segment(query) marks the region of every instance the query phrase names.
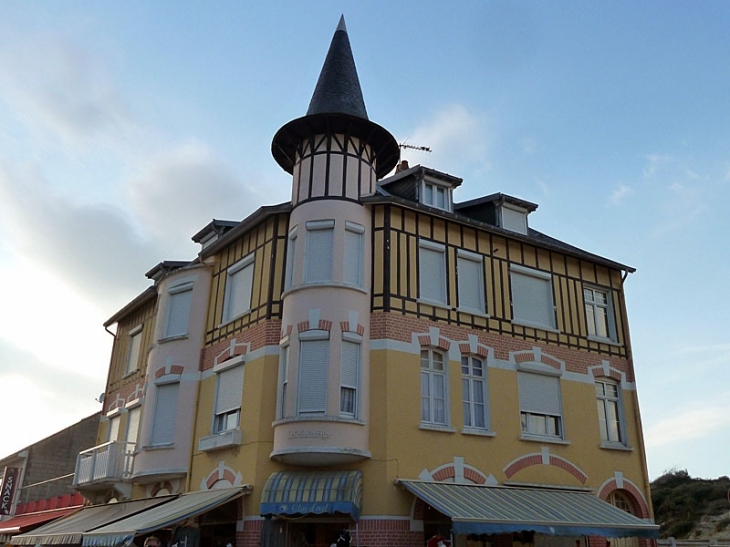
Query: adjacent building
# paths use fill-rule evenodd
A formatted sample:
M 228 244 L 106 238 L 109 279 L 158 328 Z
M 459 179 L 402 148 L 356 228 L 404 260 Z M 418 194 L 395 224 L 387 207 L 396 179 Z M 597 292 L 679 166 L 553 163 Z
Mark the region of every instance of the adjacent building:
M 499 192 L 459 203 L 459 186 L 482 184 L 401 160 L 399 144 L 388 131 L 368 118 L 344 20 L 337 27 L 306 115 L 285 124 L 272 139 L 273 158 L 292 179 L 291 201 L 261 208 L 241 222 L 214 220 L 192 237 L 201 250 L 190 262 L 162 262 L 146 273 L 152 285 L 105 323 L 116 332 L 96 447 L 79 453 L 74 484 L 97 507 L 112 500 L 131 508 L 125 521 L 101 521 L 77 534 L 84 546 L 127 544 L 153 531 L 166 542 L 213 546 L 329 546 L 349 534 L 352 545 L 496 547 L 519 545 L 579 547 L 648 543 L 655 537 L 623 286 L 633 268 L 572 246 L 533 229 L 537 204 Z M 44 538 L 30 536 L 17 544 L 44 543 Z M 172 503 L 188 507 L 175 513 Z

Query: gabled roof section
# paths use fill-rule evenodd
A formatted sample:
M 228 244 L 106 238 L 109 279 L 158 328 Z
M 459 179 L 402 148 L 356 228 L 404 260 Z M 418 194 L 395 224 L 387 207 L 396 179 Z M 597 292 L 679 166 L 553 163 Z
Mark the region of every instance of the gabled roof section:
M 477 208 L 486 204 L 492 204 L 498 206 L 507 203 L 525 209 L 529 212 L 533 212 L 538 208 L 537 204 L 512 196 L 498 192 L 478 198 L 454 204 L 454 209 L 457 210 L 469 210 L 467 209 Z
M 196 243 L 199 243 L 204 247 L 211 243 L 231 229 L 238 225 L 241 221 L 232 221 L 214 219 L 190 238 Z
M 392 176 L 379 182 L 379 186 L 384 187 L 405 179 L 414 178 L 419 181 L 425 178 L 437 180 L 455 188 L 462 184 L 463 179 L 434 169 L 423 166 L 419 164 L 399 171 Z
M 159 263 L 151 269 L 145 274 L 147 278 L 151 279 L 156 282 L 158 282 L 168 274 L 174 271 L 190 264 L 190 261 L 164 261 Z
M 345 114 L 365 119 L 368 117 L 344 19 L 343 15 L 334 34 L 322 69 L 307 111 L 307 115 L 334 113 Z
M 107 328 L 112 325 L 118 322 L 127 315 L 140 307 L 144 304 L 156 298 L 157 296 L 157 292 L 156 287 L 152 286 L 147 288 L 130 302 L 111 317 L 102 325 Z

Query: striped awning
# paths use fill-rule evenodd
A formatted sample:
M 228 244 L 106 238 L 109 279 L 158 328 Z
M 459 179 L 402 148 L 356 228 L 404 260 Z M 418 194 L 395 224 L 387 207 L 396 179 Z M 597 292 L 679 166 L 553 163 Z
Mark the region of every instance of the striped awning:
M 399 479 L 399 484 L 438 511 L 451 518 L 453 534 L 490 534 L 532 531 L 550 535 L 565 536 L 596 535 L 606 537 L 629 537 L 658 538 L 659 526 L 636 517 L 586 492 L 515 487 L 499 487 Z
M 262 494 L 260 512 L 262 516 L 281 515 L 330 514 L 338 513 L 349 514 L 355 521 L 359 518 L 362 500 L 362 473 L 358 471 L 308 472 L 282 471 L 273 473 L 267 480 Z
M 109 547 L 130 545 L 137 535 L 144 534 L 167 527 L 203 513 L 236 499 L 245 493 L 251 488 L 238 487 L 218 490 L 204 491 L 183 494 L 168 502 L 115 522 L 106 525 L 83 534 L 82 546 L 87 547 Z
M 8 541 L 10 537 L 16 534 L 24 533 L 50 521 L 57 519 L 79 510 L 81 506 L 77 506 L 23 514 L 15 516 L 7 520 L 0 522 L 0 543 L 4 543 Z

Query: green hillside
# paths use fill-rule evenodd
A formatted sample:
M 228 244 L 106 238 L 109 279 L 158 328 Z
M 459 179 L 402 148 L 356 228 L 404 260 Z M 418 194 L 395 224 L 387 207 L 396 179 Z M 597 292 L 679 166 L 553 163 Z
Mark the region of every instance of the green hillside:
M 656 523 L 660 525 L 660 534 L 662 538 L 674 537 L 678 539 L 706 539 L 712 537 L 730 537 L 730 503 L 728 498 L 730 491 L 730 478 L 725 476 L 712 480 L 692 478 L 686 470 L 672 470 L 651 482 L 652 499 Z

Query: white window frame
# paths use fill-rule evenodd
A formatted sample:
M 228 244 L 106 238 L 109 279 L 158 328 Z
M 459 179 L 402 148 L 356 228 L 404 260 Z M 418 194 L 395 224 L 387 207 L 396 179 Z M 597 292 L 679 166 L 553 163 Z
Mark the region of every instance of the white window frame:
M 129 331 L 129 345 L 125 367 L 125 376 L 133 373 L 139 369 L 139 361 L 141 354 L 141 349 L 143 325 L 141 323 Z
M 360 380 L 362 357 L 362 337 L 354 333 L 347 332 L 343 332 L 341 344 L 340 391 L 339 413 L 341 417 L 356 419 L 359 417 L 360 397 Z M 354 362 L 346 360 L 346 348 L 349 348 L 354 354 Z M 349 409 L 344 408 L 348 402 L 351 402 L 353 408 Z
M 255 255 L 254 251 L 231 266 L 226 271 L 226 282 L 223 311 L 223 323 L 229 322 L 250 312 L 254 281 Z M 233 306 L 234 291 L 238 289 L 236 283 L 241 283 L 245 280 L 247 275 L 250 275 L 250 281 L 249 286 L 243 285 L 245 289 L 242 300 L 244 309 L 234 309 Z M 250 267 L 250 274 L 247 272 Z M 241 277 L 236 281 L 237 276 Z
M 500 208 L 500 225 L 504 229 L 526 235 L 528 232 L 528 228 L 527 217 L 528 211 L 520 207 L 509 204 L 503 204 Z
M 361 288 L 364 286 L 364 236 L 365 228 L 361 225 L 350 221 L 346 221 L 345 226 L 343 277 L 343 282 Z
M 121 415 L 119 412 L 115 412 L 114 415 L 108 416 L 108 420 L 107 441 L 114 442 L 119 440 L 119 435 L 121 423 Z
M 423 180 L 421 183 L 421 203 L 434 208 L 451 212 L 453 210 L 452 203 L 452 188 L 448 185 L 429 180 Z M 443 191 L 443 204 L 439 204 L 438 195 L 439 197 L 439 191 Z
M 514 264 L 510 264 L 510 282 L 512 302 L 512 322 L 522 325 L 547 330 L 556 330 L 555 306 L 552 275 L 550 273 Z M 536 316 L 539 311 L 529 305 L 535 300 L 531 297 L 527 301 L 523 300 L 528 297 L 519 291 L 517 279 L 521 278 L 525 280 L 531 279 L 538 282 L 542 282 L 541 291 L 544 290 L 545 310 L 548 316 L 546 321 L 542 321 Z
M 486 359 L 472 354 L 464 354 L 461 358 L 462 390 L 462 405 L 464 424 L 464 428 L 480 431 L 489 431 L 490 425 L 488 391 L 487 364 Z M 474 367 L 475 361 L 480 362 L 480 367 Z M 476 369 L 481 369 L 481 375 L 476 373 Z
M 486 304 L 484 284 L 484 263 L 483 256 L 459 249 L 457 252 L 457 277 L 459 309 L 463 309 L 469 311 L 475 311 L 484 315 L 486 308 Z M 476 279 L 468 275 L 468 266 L 474 266 L 475 264 L 477 268 L 477 275 Z M 467 296 L 471 292 L 477 293 L 470 298 Z M 476 297 L 476 302 L 472 301 Z
M 419 300 L 443 306 L 447 306 L 447 280 L 446 249 L 445 245 L 426 240 L 419 240 Z M 434 264 L 428 264 L 429 260 L 429 255 L 433 258 Z
M 448 427 L 450 423 L 449 406 L 448 363 L 449 358 L 446 352 L 430 347 L 421 349 L 420 355 L 421 417 L 421 423 L 426 425 Z M 437 362 L 434 358 L 435 354 L 441 357 L 440 370 Z
M 166 314 L 165 329 L 163 339 L 178 338 L 186 337 L 188 333 L 190 314 L 192 303 L 193 282 L 189 281 L 171 286 L 168 290 L 168 298 Z M 180 323 L 184 323 L 184 328 L 180 328 L 177 332 L 172 332 L 171 328 L 173 324 L 173 316 L 176 312 L 185 317 Z M 180 309 L 179 304 L 176 310 L 176 302 L 182 302 L 184 307 Z
M 299 334 L 298 384 L 297 411 L 297 416 L 310 416 L 325 415 L 327 410 L 327 393 L 329 372 L 330 332 L 322 330 L 311 330 Z M 310 351 L 318 352 L 325 356 L 321 362 L 310 363 L 304 361 L 305 347 Z M 320 385 L 313 384 L 316 379 Z M 303 397 L 306 392 L 307 396 Z
M 287 243 L 286 258 L 285 281 L 285 290 L 294 286 L 296 273 L 296 251 L 298 231 L 296 226 L 289 231 Z
M 615 316 L 613 306 L 613 295 L 612 290 L 590 285 L 584 285 L 583 290 L 584 308 L 586 316 L 586 325 L 589 338 L 604 341 L 617 342 L 617 337 Z M 602 312 L 605 319 L 605 335 L 600 333 L 601 329 L 599 323 Z M 600 293 L 604 295 L 606 300 L 604 304 L 595 298 L 595 293 Z
M 216 375 L 216 388 L 213 412 L 213 422 L 211 430 L 213 435 L 240 429 L 243 391 L 244 377 L 245 373 L 243 356 L 239 356 L 214 366 L 214 371 Z M 228 388 L 223 395 L 221 385 Z M 231 386 L 232 381 L 235 385 Z
M 560 372 L 548 367 L 532 366 L 527 365 L 518 368 L 518 383 L 521 431 L 521 438 L 528 439 L 560 441 L 564 440 L 564 416 L 562 404 L 562 391 L 560 383 Z
M 179 379 L 179 375 L 170 375 L 175 377 L 175 380 L 169 380 L 163 376 L 155 382 L 156 389 L 156 393 L 152 427 L 150 434 L 150 446 L 173 446 L 175 439 L 175 427 L 180 384 Z M 161 401 L 162 393 L 167 398 Z M 162 401 L 167 406 L 161 406 Z
M 335 220 L 319 220 L 306 222 L 307 237 L 305 259 L 304 283 L 326 283 L 333 281 L 333 266 L 334 234 Z
M 616 381 L 605 379 L 596 379 L 595 384 L 600 436 L 603 445 L 623 446 L 627 446 L 626 435 L 625 420 L 623 415 L 622 394 L 621 385 Z M 608 393 L 607 386 L 615 389 L 615 393 Z M 613 410 L 614 416 L 611 416 Z
M 279 377 L 277 415 L 277 419 L 282 419 L 287 417 L 286 407 L 287 403 L 288 380 L 290 347 L 288 337 L 284 341 L 280 343 L 279 364 Z

